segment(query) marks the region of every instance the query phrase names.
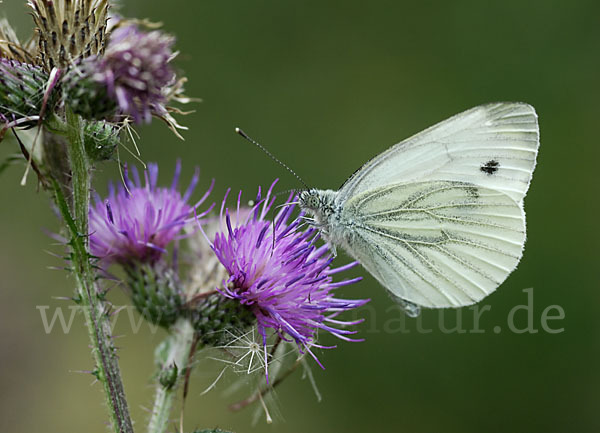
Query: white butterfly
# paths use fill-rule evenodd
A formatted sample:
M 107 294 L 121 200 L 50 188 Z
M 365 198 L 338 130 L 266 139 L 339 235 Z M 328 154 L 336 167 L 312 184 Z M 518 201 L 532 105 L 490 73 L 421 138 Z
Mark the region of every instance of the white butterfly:
M 465 306 L 479 301 L 494 291 L 516 267 L 521 257 L 526 236 L 523 199 L 528 189 L 535 165 L 539 144 L 539 133 L 536 113 L 533 107 L 524 103 L 494 103 L 476 107 L 448 119 L 393 146 L 368 162 L 350 177 L 338 191 L 313 189 L 301 192 L 299 199 L 301 208 L 314 217 L 309 221 L 319 228 L 331 247 L 340 246 L 359 262 L 404 305 L 409 314 L 418 314 L 418 306 L 436 308 Z

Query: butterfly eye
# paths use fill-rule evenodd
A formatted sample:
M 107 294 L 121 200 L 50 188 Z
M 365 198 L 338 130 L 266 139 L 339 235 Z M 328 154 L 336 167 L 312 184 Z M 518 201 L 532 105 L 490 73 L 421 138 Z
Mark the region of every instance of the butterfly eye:
M 315 209 L 319 207 L 320 203 L 318 196 L 313 193 L 309 191 L 303 191 L 300 196 L 300 200 L 304 205 L 306 207 L 310 209 Z

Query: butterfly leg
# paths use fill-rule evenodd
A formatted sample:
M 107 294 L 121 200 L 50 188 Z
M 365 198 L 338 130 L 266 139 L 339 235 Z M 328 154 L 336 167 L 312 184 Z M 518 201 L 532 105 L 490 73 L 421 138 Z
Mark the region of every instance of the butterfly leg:
M 329 233 L 325 230 L 324 225 L 319 223 L 319 221 L 315 218 L 310 217 L 303 215 L 301 215 L 298 217 L 304 221 L 298 226 L 301 227 L 306 224 L 319 230 L 323 238 L 327 243 L 330 251 L 331 251 L 333 258 L 337 258 L 337 250 L 335 244 L 329 241 Z
M 316 219 L 314 218 L 303 215 L 301 215 L 300 214 L 299 219 L 301 219 L 307 223 L 314 225 L 317 223 Z
M 329 248 L 332 254 L 332 257 L 335 258 L 337 257 L 337 250 L 336 246 L 332 243 L 328 243 Z

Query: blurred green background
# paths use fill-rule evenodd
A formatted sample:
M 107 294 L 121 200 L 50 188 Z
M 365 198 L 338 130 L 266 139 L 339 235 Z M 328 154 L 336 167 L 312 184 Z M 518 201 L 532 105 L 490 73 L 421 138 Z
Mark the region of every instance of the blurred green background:
M 518 270 L 483 304 L 491 307 L 479 320 L 483 333 L 443 333 L 437 311 L 425 311 L 419 323 L 407 318 L 404 331 L 398 330 L 399 313 L 393 309 L 383 289 L 370 277 L 343 292 L 344 296 L 374 299 L 359 315 L 368 319 L 360 328 L 365 343 L 340 343 L 337 349 L 317 353 L 327 370 L 313 369 L 324 400 L 317 402 L 308 381 L 295 374 L 277 389 L 278 422 L 251 426 L 252 410 L 232 414 L 225 407 L 233 401 L 218 390 L 203 397 L 199 394 L 214 378 L 218 369 L 195 370 L 185 414 L 187 428 L 217 426 L 239 432 L 507 432 L 594 432 L 600 430 L 600 326 L 597 321 L 600 299 L 598 261 L 599 86 L 600 58 L 599 1 L 506 0 L 502 1 L 255 1 L 125 0 L 123 14 L 164 22 L 164 29 L 177 35 L 180 54 L 176 64 L 189 76 L 188 93 L 204 100 L 182 122 L 191 127 L 180 142 L 159 122 L 140 128 L 142 159 L 161 162 L 163 181 L 169 181 L 176 158 L 182 157 L 188 180 L 194 165 L 201 165 L 203 186 L 214 176 L 217 181 L 215 200 L 230 186 L 250 193 L 281 176 L 280 190 L 299 186 L 292 177 L 232 131 L 238 125 L 289 164 L 312 185 L 334 189 L 370 157 L 427 126 L 480 103 L 502 100 L 527 101 L 536 107 L 540 118 L 541 146 L 538 163 L 526 204 L 529 240 Z M 67 336 L 58 328 L 46 335 L 37 306 L 69 306 L 53 297 L 71 295 L 73 283 L 63 272 L 47 269 L 61 262 L 47 253 L 61 251 L 41 229 L 58 230 L 46 193 L 37 191 L 32 176 L 26 188 L 18 186 L 23 169 L 15 166 L 3 174 L 0 184 L 2 245 L 0 257 L 0 432 L 105 432 L 101 390 L 88 375 L 75 373 L 92 367 L 81 316 Z M 132 333 L 125 316 L 117 323 L 118 345 L 125 385 L 137 431 L 144 431 L 152 396 L 153 348 L 165 334 Z M 533 324 L 540 332 L 516 334 L 507 329 L 510 309 L 527 302 L 526 288 L 533 288 Z M 32 28 L 23 0 L 5 0 L 0 6 L 0 15 L 9 17 L 24 37 Z M 548 323 L 565 331 L 551 335 L 540 328 L 541 313 L 550 305 L 560 305 L 566 318 Z M 100 165 L 96 181 L 99 192 L 117 172 L 115 163 Z M 462 309 L 463 329 L 472 329 L 473 311 Z M 524 310 L 514 315 L 518 327 L 528 326 Z M 453 326 L 458 312 L 444 312 L 447 327 Z M 0 156 L 16 151 L 2 142 Z M 116 304 L 126 301 L 116 290 L 111 294 Z M 434 331 L 418 333 L 417 325 Z

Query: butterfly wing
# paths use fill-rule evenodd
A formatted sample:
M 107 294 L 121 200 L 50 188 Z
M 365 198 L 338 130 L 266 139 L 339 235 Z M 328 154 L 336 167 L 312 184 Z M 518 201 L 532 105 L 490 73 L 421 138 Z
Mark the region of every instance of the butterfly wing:
M 539 134 L 537 116 L 533 107 L 524 103 L 494 103 L 476 107 L 441 122 L 393 146 L 370 161 L 355 173 L 339 190 L 339 198 L 342 203 L 353 196 L 386 185 L 410 181 L 445 180 L 467 182 L 503 192 L 518 202 L 522 201 L 527 191 L 535 165 L 539 142 Z
M 503 192 L 464 182 L 429 181 L 390 185 L 353 196 L 344 206 L 342 219 L 348 223 L 340 232 L 340 242 L 376 279 L 396 296 L 425 307 L 456 307 L 473 304 L 491 293 L 504 281 L 520 260 L 525 240 L 525 219 L 521 204 Z

